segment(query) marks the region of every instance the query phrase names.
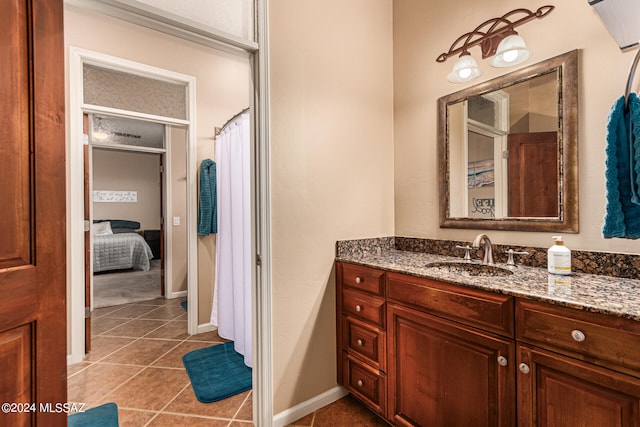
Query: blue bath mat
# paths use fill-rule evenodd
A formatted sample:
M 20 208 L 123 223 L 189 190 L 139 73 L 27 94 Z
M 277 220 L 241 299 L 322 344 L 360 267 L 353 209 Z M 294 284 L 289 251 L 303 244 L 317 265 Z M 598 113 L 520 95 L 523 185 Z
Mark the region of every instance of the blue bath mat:
M 83 412 L 74 413 L 68 417 L 68 427 L 119 427 L 117 405 L 114 403 L 108 403 L 97 407 L 92 408 Z
M 182 304 L 180 304 L 185 311 L 188 311 L 188 304 L 187 300 L 184 301 L 180 303 Z
M 244 357 L 235 351 L 233 341 L 193 351 L 183 355 L 183 362 L 192 384 L 196 397 L 200 402 L 207 403 L 218 401 L 251 389 L 252 385 L 252 370 L 244 364 Z

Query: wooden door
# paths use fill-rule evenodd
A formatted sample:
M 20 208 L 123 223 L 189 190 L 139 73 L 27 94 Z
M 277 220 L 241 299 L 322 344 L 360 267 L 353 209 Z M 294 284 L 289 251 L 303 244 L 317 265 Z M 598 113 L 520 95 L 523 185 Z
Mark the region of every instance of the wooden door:
M 518 345 L 518 364 L 524 364 L 523 369 L 518 371 L 518 419 L 520 427 L 557 427 L 566 426 L 587 427 L 596 426 L 619 427 L 640 427 L 640 379 L 619 373 L 587 363 L 535 348 Z
M 513 341 L 467 327 L 417 311 L 390 304 L 387 311 L 388 331 L 388 370 L 389 418 L 399 426 L 460 427 L 510 427 L 515 425 L 515 345 Z M 507 366 L 500 366 L 497 357 L 504 357 Z
M 9 407 L 11 413 L 0 412 L 0 426 L 66 426 L 66 413 L 46 412 L 47 405 L 66 402 L 66 269 L 65 168 L 63 6 L 62 0 L 2 0 L 0 4 L 0 50 L 2 57 L 0 64 L 0 115 L 2 122 L 0 130 L 0 269 L 0 403 L 31 404 L 27 413 L 24 407 Z
M 558 151 L 557 132 L 541 132 L 535 133 L 509 134 L 508 141 L 509 160 L 508 165 L 508 217 L 557 217 L 559 208 L 558 191 Z

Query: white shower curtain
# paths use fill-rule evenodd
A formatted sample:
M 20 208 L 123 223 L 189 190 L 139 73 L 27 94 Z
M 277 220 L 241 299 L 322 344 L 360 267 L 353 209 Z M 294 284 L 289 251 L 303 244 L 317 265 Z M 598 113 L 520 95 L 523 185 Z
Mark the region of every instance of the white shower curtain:
M 218 327 L 218 332 L 221 337 L 234 341 L 235 350 L 243 355 L 246 366 L 252 367 L 251 277 L 250 262 L 251 258 L 250 158 L 250 121 L 248 112 L 244 112 L 225 126 L 217 137 L 215 150 L 218 218 L 218 231 L 216 239 L 216 262 L 215 283 L 211 323 Z

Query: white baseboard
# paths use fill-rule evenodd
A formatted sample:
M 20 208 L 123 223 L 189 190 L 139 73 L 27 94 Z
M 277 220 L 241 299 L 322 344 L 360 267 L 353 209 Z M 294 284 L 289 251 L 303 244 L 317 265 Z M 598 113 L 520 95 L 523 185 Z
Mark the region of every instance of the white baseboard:
M 283 427 L 341 398 L 348 394 L 347 390 L 341 386 L 337 386 L 327 391 L 293 407 L 274 415 L 273 424 L 274 427 Z
M 198 334 L 208 332 L 217 330 L 217 327 L 216 327 L 209 323 L 205 324 L 199 324 L 197 328 L 197 332 Z
M 67 366 L 71 365 L 75 363 L 77 363 L 74 359 L 72 354 L 68 354 L 67 357 Z
M 188 291 L 187 290 L 183 290 L 185 291 L 171 292 L 171 293 L 168 298 L 168 299 L 172 299 L 180 297 L 185 297 L 188 295 Z

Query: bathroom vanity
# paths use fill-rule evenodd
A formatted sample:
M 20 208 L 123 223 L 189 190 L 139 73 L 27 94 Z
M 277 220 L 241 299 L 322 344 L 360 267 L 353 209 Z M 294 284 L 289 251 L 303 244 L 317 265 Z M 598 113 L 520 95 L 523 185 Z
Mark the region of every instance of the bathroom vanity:
M 565 277 L 549 275 L 544 269 L 519 266 L 491 271 L 450 268 L 463 260 L 429 254 L 390 250 L 381 252 L 339 255 L 336 261 L 338 382 L 380 416 L 398 426 L 556 426 L 560 425 L 628 427 L 640 425 L 640 304 L 637 297 L 640 281 L 583 274 Z

